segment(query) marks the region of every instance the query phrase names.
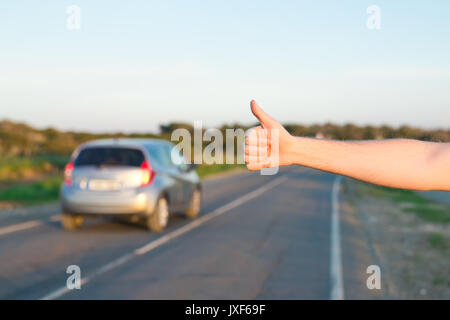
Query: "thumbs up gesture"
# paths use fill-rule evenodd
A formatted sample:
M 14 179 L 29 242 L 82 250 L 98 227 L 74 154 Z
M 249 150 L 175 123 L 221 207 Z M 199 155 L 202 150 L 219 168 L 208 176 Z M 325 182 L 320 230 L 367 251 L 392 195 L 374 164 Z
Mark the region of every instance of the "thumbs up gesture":
M 251 108 L 252 112 L 259 121 L 261 125 L 252 129 L 246 138 L 245 159 L 248 170 L 258 170 L 265 168 L 288 165 L 293 164 L 289 157 L 292 147 L 294 138 L 290 135 L 282 125 L 263 111 L 253 99 L 251 102 Z

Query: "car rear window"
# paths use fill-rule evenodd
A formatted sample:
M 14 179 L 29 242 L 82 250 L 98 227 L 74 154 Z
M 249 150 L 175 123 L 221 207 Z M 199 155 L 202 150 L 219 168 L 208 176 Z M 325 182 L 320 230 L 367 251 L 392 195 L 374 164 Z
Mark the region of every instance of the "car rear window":
M 130 148 L 108 147 L 91 147 L 82 150 L 79 154 L 74 163 L 75 166 L 122 166 L 139 167 L 145 160 L 144 154 L 139 150 Z
M 170 149 L 167 146 L 163 145 L 147 145 L 146 148 L 148 152 L 152 162 L 162 166 L 173 166 L 171 159 Z

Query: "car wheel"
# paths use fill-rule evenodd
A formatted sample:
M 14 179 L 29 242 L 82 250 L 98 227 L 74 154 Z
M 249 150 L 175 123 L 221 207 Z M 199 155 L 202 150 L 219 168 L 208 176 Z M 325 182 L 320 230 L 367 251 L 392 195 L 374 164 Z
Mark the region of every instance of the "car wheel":
M 164 198 L 160 198 L 157 203 L 157 205 L 154 213 L 150 215 L 147 219 L 147 226 L 150 231 L 157 232 L 161 232 L 166 227 L 168 223 L 169 213 L 169 208 L 167 200 Z
M 61 222 L 64 229 L 69 231 L 78 229 L 82 226 L 84 219 L 82 216 L 78 215 L 66 214 L 62 214 Z
M 198 217 L 199 214 L 201 209 L 201 193 L 200 189 L 195 189 L 192 196 L 191 202 L 187 210 L 186 211 L 186 215 L 187 217 L 192 219 Z

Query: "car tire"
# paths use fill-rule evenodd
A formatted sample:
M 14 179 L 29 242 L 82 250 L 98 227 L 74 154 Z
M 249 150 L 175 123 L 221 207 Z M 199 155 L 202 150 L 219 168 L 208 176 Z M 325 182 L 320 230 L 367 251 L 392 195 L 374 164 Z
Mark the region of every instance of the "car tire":
M 62 213 L 61 223 L 62 225 L 65 230 L 71 231 L 79 229 L 82 226 L 84 219 L 83 217 L 79 215 L 66 214 Z
M 193 193 L 191 201 L 189 206 L 185 213 L 188 218 L 193 219 L 198 217 L 201 210 L 201 192 L 199 188 L 196 188 Z
M 147 217 L 147 227 L 150 231 L 155 232 L 162 232 L 167 225 L 168 224 L 169 212 L 169 206 L 167 201 L 166 198 L 162 197 L 158 200 L 155 210 L 151 215 Z

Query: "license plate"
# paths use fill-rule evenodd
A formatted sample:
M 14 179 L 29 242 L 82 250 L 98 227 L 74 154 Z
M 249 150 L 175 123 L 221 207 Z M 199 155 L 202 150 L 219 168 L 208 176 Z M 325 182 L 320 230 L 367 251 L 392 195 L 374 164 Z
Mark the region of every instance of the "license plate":
M 111 180 L 90 180 L 89 183 L 89 190 L 101 191 L 105 191 L 118 190 L 121 188 L 121 184 L 119 182 Z

